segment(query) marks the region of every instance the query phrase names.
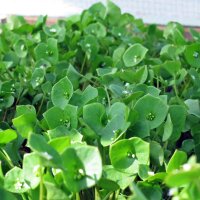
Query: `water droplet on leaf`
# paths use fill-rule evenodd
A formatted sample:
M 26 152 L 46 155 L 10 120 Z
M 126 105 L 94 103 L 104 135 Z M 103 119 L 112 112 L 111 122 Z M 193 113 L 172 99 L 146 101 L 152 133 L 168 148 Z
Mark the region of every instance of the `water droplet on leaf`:
M 199 57 L 199 53 L 195 51 L 193 54 L 194 59 L 195 58 L 198 58 Z
M 54 28 L 51 28 L 50 31 L 52 33 L 56 33 L 58 31 Z

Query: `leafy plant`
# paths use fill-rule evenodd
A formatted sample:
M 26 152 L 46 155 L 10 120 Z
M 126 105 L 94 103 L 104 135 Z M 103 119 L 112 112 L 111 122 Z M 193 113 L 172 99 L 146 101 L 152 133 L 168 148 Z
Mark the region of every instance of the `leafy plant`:
M 21 16 L 10 16 L 5 23 L 0 24 L 0 186 L 1 199 L 47 200 L 86 199 L 104 200 L 118 199 L 153 200 L 166 199 L 195 200 L 200 198 L 199 180 L 200 142 L 200 108 L 199 104 L 200 92 L 200 34 L 191 28 L 190 32 L 191 40 L 184 37 L 184 28 L 180 24 L 173 22 L 168 23 L 163 31 L 155 25 L 146 25 L 140 20 L 127 13 L 121 13 L 121 9 L 109 0 L 105 6 L 101 3 L 96 3 L 79 15 L 59 20 L 54 25 L 46 25 L 47 16 L 40 16 L 34 24 L 30 24 Z

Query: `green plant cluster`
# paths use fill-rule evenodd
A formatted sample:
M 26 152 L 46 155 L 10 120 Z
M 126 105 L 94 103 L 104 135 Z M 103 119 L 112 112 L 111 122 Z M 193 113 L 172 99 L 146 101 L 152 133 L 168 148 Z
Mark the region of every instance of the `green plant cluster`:
M 121 13 L 120 8 L 108 0 L 107 7 L 98 2 L 79 15 L 60 20 L 55 24 L 50 26 L 46 24 L 46 16 L 39 17 L 35 24 L 28 24 L 23 17 L 12 16 L 4 23 L 0 25 L 0 157 L 1 161 L 0 174 L 0 199 L 5 200 L 71 200 L 75 199 L 116 200 L 159 200 L 163 199 L 186 200 L 195 200 L 200 199 L 200 110 L 199 100 L 200 96 L 200 34 L 194 30 L 190 30 L 191 38 L 189 41 L 184 35 L 184 29 L 180 24 L 170 22 L 162 31 L 154 25 L 146 25 L 140 20 L 127 13 Z

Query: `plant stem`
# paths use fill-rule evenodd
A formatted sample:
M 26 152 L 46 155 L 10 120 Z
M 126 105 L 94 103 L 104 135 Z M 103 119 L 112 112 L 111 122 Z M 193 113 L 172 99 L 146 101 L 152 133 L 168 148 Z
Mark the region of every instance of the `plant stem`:
M 40 112 L 44 102 L 45 96 L 46 95 L 43 95 L 40 105 L 37 112 L 37 116 L 38 116 Z
M 76 200 L 80 200 L 80 196 L 78 192 L 76 194 Z
M 2 158 L 7 164 L 10 169 L 14 167 L 14 166 L 7 153 L 2 149 L 0 151 L 0 158 Z
M 43 186 L 43 178 L 42 169 L 40 166 L 39 170 L 40 174 L 40 187 L 39 200 L 43 200 L 44 187 Z
M 105 85 L 105 90 L 108 102 L 108 105 L 110 109 L 111 103 L 108 91 L 106 86 Z
M 80 72 L 82 75 L 83 71 L 86 61 L 86 55 L 85 53 L 84 59 L 82 63 Z

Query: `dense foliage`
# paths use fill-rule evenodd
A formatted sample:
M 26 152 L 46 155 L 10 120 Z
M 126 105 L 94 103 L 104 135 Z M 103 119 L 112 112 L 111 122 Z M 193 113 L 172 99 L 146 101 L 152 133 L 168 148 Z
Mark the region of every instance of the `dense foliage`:
M 122 14 L 119 8 L 110 1 L 106 7 L 100 3 L 95 4 L 80 15 L 60 20 L 55 24 L 51 26 L 46 25 L 46 17 L 40 16 L 35 24 L 28 24 L 23 17 L 9 17 L 6 23 L 0 25 L 0 157 L 1 161 L 0 180 L 0 199 L 5 200 L 19 199 L 28 200 L 56 200 L 79 199 L 112 200 L 116 199 L 153 200 L 167 199 L 192 200 L 200 199 L 200 135 L 200 108 L 199 104 L 200 92 L 200 34 L 191 29 L 191 40 L 186 39 L 184 35 L 184 29 L 179 23 L 169 23 L 164 30 L 160 30 L 154 25 L 144 25 L 142 21 L 126 13 Z

